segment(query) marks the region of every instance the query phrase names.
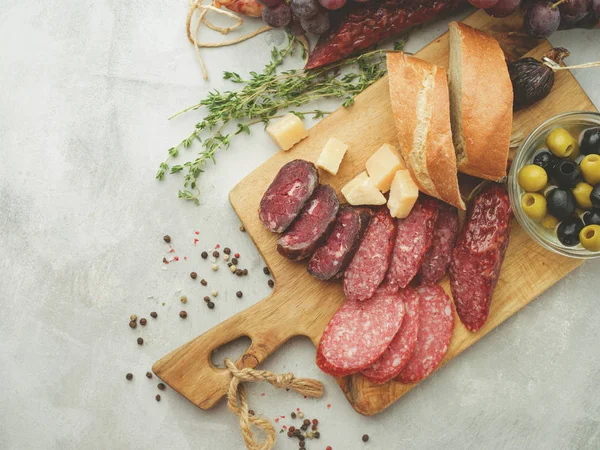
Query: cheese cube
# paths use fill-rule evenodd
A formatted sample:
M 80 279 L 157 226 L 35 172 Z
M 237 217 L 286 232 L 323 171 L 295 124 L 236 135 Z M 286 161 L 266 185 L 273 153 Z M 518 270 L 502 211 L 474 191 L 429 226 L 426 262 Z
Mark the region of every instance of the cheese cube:
M 390 187 L 395 174 L 399 169 L 406 169 L 405 165 L 395 148 L 388 144 L 384 144 L 381 148 L 368 159 L 366 163 L 366 168 L 369 175 L 379 190 L 385 193 L 390 190 Z
M 266 129 L 267 132 L 282 150 L 287 151 L 294 145 L 307 136 L 308 132 L 300 118 L 290 112 L 276 122 L 272 122 Z
M 377 188 L 366 172 L 363 172 L 346 184 L 341 190 L 348 203 L 352 205 L 383 205 L 386 201 L 384 196 Z
M 408 170 L 398 170 L 395 174 L 394 178 L 392 182 L 389 197 L 387 204 L 391 215 L 396 218 L 406 218 L 410 213 L 418 197 L 419 191 Z
M 319 156 L 315 165 L 333 175 L 337 175 L 340 165 L 348 147 L 345 143 L 335 138 L 330 138 L 324 147 Z

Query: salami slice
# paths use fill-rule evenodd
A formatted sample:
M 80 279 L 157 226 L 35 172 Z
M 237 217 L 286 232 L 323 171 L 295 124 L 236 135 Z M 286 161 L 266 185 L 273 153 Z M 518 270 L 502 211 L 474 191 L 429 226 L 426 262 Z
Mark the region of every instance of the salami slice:
M 313 193 L 319 182 L 318 171 L 312 163 L 302 160 L 293 160 L 282 167 L 261 199 L 259 210 L 259 217 L 264 226 L 270 231 L 279 233 L 284 231 L 295 219 Z
M 387 208 L 383 207 L 378 209 L 374 215 L 354 256 L 345 272 L 343 286 L 346 298 L 350 300 L 365 300 L 371 297 L 383 280 L 389 265 L 396 232 L 396 222 L 390 215 Z
M 371 211 L 363 208 L 359 209 L 347 206 L 340 209 L 332 232 L 326 242 L 320 247 L 315 252 L 311 258 L 307 268 L 308 272 L 315 277 L 322 280 L 328 280 L 343 272 L 349 263 L 371 218 Z
M 419 270 L 419 281 L 423 284 L 436 284 L 443 278 L 446 273 L 452 257 L 452 253 L 458 236 L 459 227 L 458 210 L 454 207 L 439 201 L 439 211 L 434 233 L 433 240 L 430 249 L 426 254 Z
M 404 305 L 401 295 L 377 291 L 371 298 L 363 302 L 356 300 L 347 300 L 335 314 L 330 321 L 323 333 L 317 351 L 316 364 L 325 372 L 333 376 L 344 376 L 358 372 L 372 365 L 386 349 L 400 328 L 404 315 Z
M 449 271 L 452 293 L 459 317 L 469 331 L 476 332 L 484 325 L 488 317 L 494 290 L 497 283 L 509 240 L 512 212 L 508 193 L 501 184 L 491 183 L 483 188 L 470 205 L 466 223 L 458 238 L 454 249 Z
M 398 228 L 390 265 L 385 279 L 387 283 L 398 286 L 402 288 L 406 287 L 418 272 L 424 257 L 431 245 L 438 213 L 438 202 L 433 198 L 421 196 L 406 219 L 397 219 Z
M 339 201 L 334 190 L 329 185 L 320 185 L 315 191 L 313 195 L 303 209 L 297 219 L 286 232 L 282 235 L 278 241 L 277 246 L 279 253 L 292 260 L 300 260 L 309 257 L 324 240 L 334 224 L 339 207 Z
M 418 299 L 419 309 L 418 318 L 419 326 L 417 336 L 417 342 L 412 356 L 402 371 L 397 376 L 396 380 L 405 383 L 416 383 L 430 375 L 440 364 L 447 352 L 454 329 L 454 312 L 451 300 L 447 294 L 438 284 L 434 286 L 421 286 L 415 290 Z
M 365 377 L 374 382 L 380 384 L 388 382 L 400 373 L 413 355 L 417 341 L 419 321 L 418 317 L 419 307 L 419 298 L 411 288 L 407 288 L 399 292 L 404 301 L 405 313 L 400 329 L 388 347 L 379 359 L 371 366 L 361 372 Z

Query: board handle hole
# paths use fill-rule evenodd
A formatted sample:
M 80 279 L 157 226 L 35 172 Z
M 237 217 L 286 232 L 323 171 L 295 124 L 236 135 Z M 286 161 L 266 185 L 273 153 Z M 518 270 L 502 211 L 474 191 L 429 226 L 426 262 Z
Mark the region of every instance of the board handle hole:
M 211 363 L 218 368 L 225 368 L 224 360 L 228 357 L 233 361 L 237 361 L 248 349 L 253 341 L 247 336 L 243 336 L 223 345 L 212 351 L 211 358 Z

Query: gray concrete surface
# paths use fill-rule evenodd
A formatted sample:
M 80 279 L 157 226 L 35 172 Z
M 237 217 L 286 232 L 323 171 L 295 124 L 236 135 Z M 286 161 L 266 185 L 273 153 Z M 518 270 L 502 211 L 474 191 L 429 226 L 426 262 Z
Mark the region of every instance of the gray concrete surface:
M 233 185 L 277 150 L 260 130 L 237 140 L 202 177 L 202 207 L 176 200 L 179 178 L 157 183 L 153 175 L 167 148 L 187 136 L 199 116 L 196 112 L 169 122 L 166 117 L 203 97 L 209 89 L 230 87 L 219 75 L 224 70 L 260 70 L 268 60 L 268 50 L 282 35 L 265 35 L 235 47 L 204 52 L 212 79 L 202 81 L 196 59 L 183 31 L 187 1 L 3 1 L 0 7 L 0 233 L 3 249 L 0 261 L 0 383 L 0 449 L 242 449 L 237 422 L 223 404 L 205 413 L 168 389 L 159 404 L 154 399 L 157 380 L 143 376 L 157 358 L 269 294 L 261 259 L 246 234 L 238 232 L 238 222 L 226 198 Z M 309 442 L 309 449 L 456 449 L 600 449 L 600 298 L 599 260 L 577 270 L 385 412 L 369 419 L 358 415 L 348 405 L 333 379 L 321 374 L 313 362 L 315 350 L 306 339 L 293 339 L 264 364 L 265 369 L 319 378 L 327 385 L 324 399 L 310 400 L 264 386 L 250 387 L 250 406 L 269 417 L 287 415 L 297 407 L 321 421 L 321 440 Z M 572 49 L 571 63 L 600 60 L 599 31 L 576 31 L 554 35 L 552 42 Z M 246 279 L 233 278 L 224 269 L 212 274 L 198 252 L 219 243 L 241 253 L 241 263 L 251 271 Z M 596 105 L 600 106 L 599 70 L 577 71 L 576 75 Z M 446 24 L 438 22 L 416 33 L 407 48 L 414 51 L 442 32 Z M 163 270 L 161 261 L 167 250 L 161 236 L 171 234 L 177 255 L 189 257 Z M 154 309 L 160 314 L 144 328 L 129 329 L 129 314 L 146 317 Z M 216 308 L 209 312 L 201 298 L 213 287 L 219 290 Z M 189 297 L 187 321 L 178 318 L 182 293 Z M 192 269 L 210 281 L 205 289 L 187 276 Z M 298 448 L 282 434 L 277 449 Z M 147 340 L 143 348 L 135 344 L 138 335 Z M 333 108 L 337 102 L 322 102 L 321 109 Z M 366 445 L 359 438 L 366 432 L 372 437 Z M 199 245 L 193 246 L 194 231 L 199 231 Z M 130 383 L 124 379 L 128 371 L 136 376 Z M 227 353 L 242 352 L 239 344 Z M 243 300 L 233 294 L 241 288 Z

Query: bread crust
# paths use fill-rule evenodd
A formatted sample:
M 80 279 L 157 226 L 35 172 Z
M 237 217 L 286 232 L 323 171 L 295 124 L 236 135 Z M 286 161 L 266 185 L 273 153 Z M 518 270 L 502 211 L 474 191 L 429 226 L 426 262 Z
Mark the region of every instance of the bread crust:
M 453 124 L 461 123 L 460 129 L 455 129 L 455 143 L 459 155 L 464 154 L 464 158 L 458 158 L 458 171 L 484 179 L 497 181 L 506 176 L 513 116 L 513 89 L 503 51 L 497 41 L 489 35 L 462 23 L 452 22 L 450 26 L 450 46 L 461 45 L 459 61 L 451 61 L 451 75 L 455 73 L 452 68 L 452 64 L 460 64 L 463 81 L 450 83 L 452 89 L 461 89 L 456 95 L 463 104 L 460 108 L 452 104 L 453 114 L 460 114 L 460 120 L 453 120 Z M 457 139 L 457 133 L 462 135 L 462 139 Z
M 451 134 L 449 96 L 445 69 L 416 58 L 397 52 L 387 54 L 387 61 L 391 102 L 397 130 L 398 143 L 405 163 L 420 191 L 440 199 L 461 209 L 465 209 L 458 187 L 456 156 Z

